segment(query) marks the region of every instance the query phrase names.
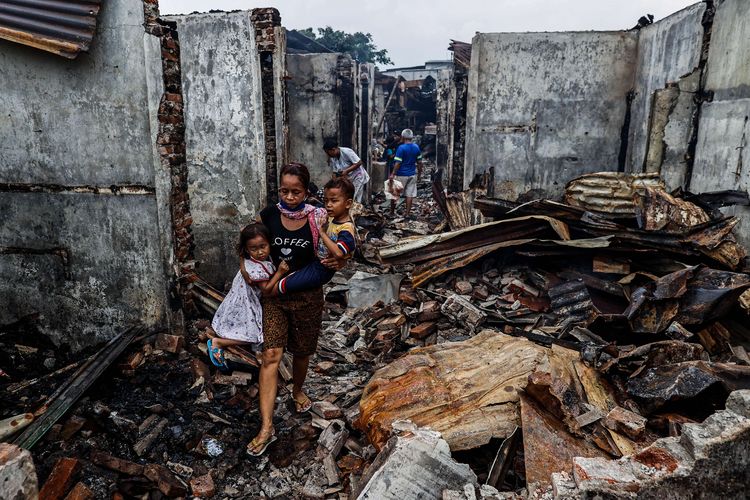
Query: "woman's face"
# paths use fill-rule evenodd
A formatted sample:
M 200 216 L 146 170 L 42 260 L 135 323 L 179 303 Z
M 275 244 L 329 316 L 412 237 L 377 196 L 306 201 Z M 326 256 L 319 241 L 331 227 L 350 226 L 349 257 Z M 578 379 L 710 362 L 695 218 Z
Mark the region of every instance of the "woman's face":
M 306 197 L 306 190 L 298 176 L 286 174 L 281 177 L 280 182 L 279 194 L 280 198 L 289 208 L 294 209 L 304 201 Z

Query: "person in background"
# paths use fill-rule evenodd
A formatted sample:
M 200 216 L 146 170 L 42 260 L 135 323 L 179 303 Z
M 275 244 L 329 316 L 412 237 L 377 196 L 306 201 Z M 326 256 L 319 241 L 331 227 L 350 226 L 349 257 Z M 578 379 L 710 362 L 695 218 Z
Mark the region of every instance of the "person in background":
M 411 129 L 404 129 L 401 134 L 402 143 L 397 149 L 395 154 L 393 168 L 389 176 L 389 180 L 396 179 L 404 186 L 403 194 L 406 198 L 406 205 L 404 215 L 405 218 L 409 218 L 414 197 L 417 195 L 417 185 L 418 175 L 421 176 L 423 167 L 421 151 L 418 145 L 413 143 L 414 134 Z M 390 214 L 394 216 L 395 212 L 396 200 L 391 200 L 391 207 Z
M 344 147 L 340 147 L 335 140 L 326 140 L 323 146 L 323 148 L 328 157 L 329 165 L 333 172 L 333 177 L 346 175 L 355 187 L 354 200 L 358 203 L 363 203 L 364 188 L 371 178 L 363 166 L 362 160 L 359 157 L 352 149 Z
M 389 176 L 393 167 L 396 150 L 401 142 L 401 137 L 397 132 L 393 132 L 390 137 L 387 141 L 382 143 L 385 149 L 383 155 L 382 161 L 385 161 L 387 165 L 387 172 Z

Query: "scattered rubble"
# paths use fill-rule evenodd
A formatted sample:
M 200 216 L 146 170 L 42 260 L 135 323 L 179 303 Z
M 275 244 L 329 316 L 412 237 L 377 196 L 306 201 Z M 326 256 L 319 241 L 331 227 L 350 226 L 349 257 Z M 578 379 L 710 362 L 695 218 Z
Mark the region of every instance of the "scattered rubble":
M 747 391 L 750 387 L 750 329 L 747 324 L 750 283 L 744 251 L 731 234 L 736 220 L 715 211 L 722 201 L 739 197 L 665 193 L 658 177 L 632 178 L 609 174 L 569 183 L 570 201 L 535 200 L 524 203 L 482 197 L 481 188 L 441 198 L 419 197 L 415 207 L 420 224 L 383 216 L 379 209 L 360 211 L 362 253 L 327 286 L 322 335 L 305 386 L 314 403 L 310 416 L 295 415 L 291 395 L 291 357 L 283 357 L 275 422 L 278 440 L 262 458 L 247 458 L 243 450 L 260 425 L 257 406 L 259 359 L 254 351 L 233 347 L 225 354 L 234 372 L 222 375 L 206 362 L 205 341 L 213 335 L 206 318 L 192 322 L 187 336 L 129 330 L 128 337 L 76 360 L 62 355 L 44 363 L 53 351 L 43 344 L 0 338 L 15 360 L 3 367 L 0 431 L 33 450 L 43 494 L 50 498 L 212 497 L 405 498 L 508 498 L 550 496 L 565 498 L 600 495 L 657 497 L 669 484 L 681 489 L 697 478 L 729 496 L 747 484 Z M 224 295 L 194 275 L 192 291 L 195 303 L 209 318 Z M 601 210 L 603 200 L 590 196 L 586 182 L 616 190 L 616 210 Z M 436 185 L 426 178 L 418 185 L 423 195 Z M 14 369 L 25 361 L 34 369 Z M 32 486 L 9 482 L 15 489 Z

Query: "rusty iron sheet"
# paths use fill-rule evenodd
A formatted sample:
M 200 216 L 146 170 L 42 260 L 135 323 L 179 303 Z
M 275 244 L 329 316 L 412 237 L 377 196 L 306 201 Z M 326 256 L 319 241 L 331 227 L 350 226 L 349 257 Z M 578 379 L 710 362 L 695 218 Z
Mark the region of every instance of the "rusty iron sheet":
M 414 268 L 412 275 L 412 286 L 417 287 L 432 279 L 452 270 L 461 268 L 493 252 L 503 248 L 522 247 L 533 245 L 551 246 L 557 248 L 557 253 L 568 253 L 591 249 L 602 249 L 609 246 L 609 237 L 575 240 L 551 240 L 525 239 L 504 241 L 445 255 L 422 263 Z
M 713 405 L 722 404 L 731 391 L 750 388 L 750 367 L 726 363 L 715 363 L 699 360 L 658 366 L 645 370 L 637 377 L 631 378 L 627 384 L 627 393 L 636 398 L 650 411 L 654 411 L 674 403 L 693 400 L 696 409 L 706 410 L 710 413 Z
M 662 333 L 675 321 L 684 326 L 699 326 L 721 318 L 737 303 L 740 295 L 750 288 L 750 275 L 717 270 L 701 266 L 694 266 L 664 276 L 635 290 L 631 295 L 630 305 L 624 313 L 635 333 Z
M 640 228 L 650 231 L 663 230 L 671 231 L 696 226 L 710 221 L 709 215 L 700 207 L 690 202 L 676 198 L 662 190 L 647 187 L 642 191 L 634 193 L 636 219 Z
M 81 1 L 77 0 L 14 0 L 10 1 L 0 1 L 0 38 L 50 52 L 72 60 L 82 51 L 88 51 L 95 33 L 97 18 L 101 5 L 100 0 Z
M 610 456 L 588 442 L 569 433 L 563 424 L 554 417 L 546 412 L 541 405 L 528 396 L 521 396 L 521 425 L 523 437 L 526 479 L 529 484 L 534 483 L 544 486 L 549 486 L 552 472 L 570 472 L 572 465 L 572 458 L 581 456 L 610 458 Z
M 577 325 L 585 327 L 592 323 L 596 318 L 598 312 L 592 302 L 588 289 L 582 280 L 572 280 L 550 288 L 548 292 L 550 299 L 552 312 L 559 316 L 565 325 Z
M 483 224 L 445 233 L 404 239 L 398 243 L 382 247 L 378 251 L 381 262 L 389 264 L 397 264 L 418 263 L 430 260 L 435 258 L 506 241 L 555 237 L 561 240 L 570 240 L 570 235 L 567 225 L 559 220 L 544 216 L 526 216 L 517 218 Z
M 664 182 L 656 173 L 630 174 L 615 172 L 602 172 L 584 175 L 569 182 L 565 189 L 565 203 L 583 208 L 590 211 L 631 216 L 635 215 L 635 206 L 633 200 L 634 193 L 642 192 L 648 187 L 664 190 Z
M 448 50 L 453 52 L 454 54 L 453 60 L 454 64 L 466 70 L 468 70 L 470 66 L 472 47 L 473 44 L 454 40 L 451 40 Z
M 518 391 L 525 387 L 530 373 L 544 360 L 549 350 L 522 338 L 512 337 L 488 329 L 467 340 L 414 349 L 374 373 L 364 390 L 360 403 L 360 416 L 354 425 L 367 434 L 371 443 L 380 450 L 391 434 L 393 421 L 407 419 L 420 426 L 428 426 L 441 433 L 453 451 L 471 449 L 487 443 L 493 438 L 504 438 L 510 435 L 518 424 Z

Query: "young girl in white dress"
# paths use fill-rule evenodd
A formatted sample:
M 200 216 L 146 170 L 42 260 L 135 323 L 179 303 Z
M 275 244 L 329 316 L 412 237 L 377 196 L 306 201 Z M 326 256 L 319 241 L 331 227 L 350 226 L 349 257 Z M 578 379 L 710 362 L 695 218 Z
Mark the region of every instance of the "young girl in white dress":
M 278 282 L 289 269 L 287 262 L 282 262 L 277 271 L 269 258 L 270 252 L 270 236 L 266 226 L 254 222 L 241 230 L 238 248 L 241 269 L 243 266 L 247 275 L 247 282 L 240 271 L 234 278 L 231 289 L 215 314 L 211 326 L 219 338 L 209 339 L 207 343 L 209 358 L 214 365 L 223 370 L 228 369 L 224 354 L 224 348 L 234 345 L 256 344 L 263 343 L 261 294 L 271 292 Z

